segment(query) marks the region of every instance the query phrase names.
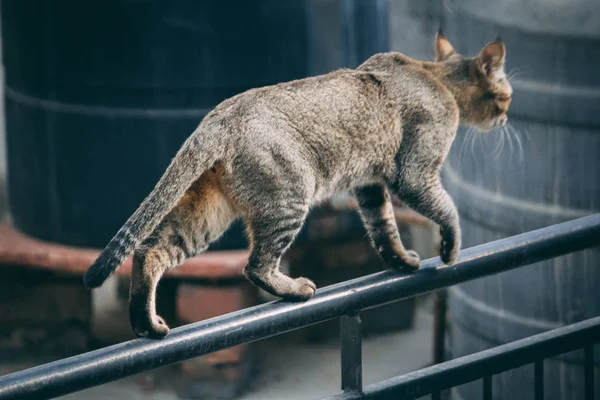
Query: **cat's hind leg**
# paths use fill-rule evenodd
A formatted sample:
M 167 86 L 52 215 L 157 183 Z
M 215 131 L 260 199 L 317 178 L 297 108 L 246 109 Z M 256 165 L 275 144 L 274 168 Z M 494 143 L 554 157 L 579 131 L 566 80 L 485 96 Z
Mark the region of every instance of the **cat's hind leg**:
M 187 259 L 201 253 L 228 228 L 236 216 L 226 195 L 221 191 L 218 179 L 218 172 L 208 171 L 201 176 L 190 188 L 178 204 L 165 218 L 157 228 L 134 252 L 130 288 L 129 312 L 131 325 L 137 336 L 164 337 L 170 329 L 163 319 L 156 314 L 156 289 L 159 281 L 165 271 L 178 266 Z
M 273 295 L 292 300 L 307 300 L 314 295 L 316 288 L 315 284 L 307 278 L 300 277 L 295 279 L 288 277 L 279 270 L 281 258 L 285 252 L 290 246 L 303 225 L 309 209 L 308 205 L 300 202 L 286 201 L 279 202 L 275 200 L 270 202 L 271 206 L 247 217 L 248 230 L 252 244 L 251 254 L 247 265 L 244 270 L 245 275 L 252 283 Z

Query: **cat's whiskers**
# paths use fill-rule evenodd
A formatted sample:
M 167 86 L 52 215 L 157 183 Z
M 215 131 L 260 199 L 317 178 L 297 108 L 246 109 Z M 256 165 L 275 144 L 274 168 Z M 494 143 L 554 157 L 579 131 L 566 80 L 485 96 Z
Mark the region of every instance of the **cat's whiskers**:
M 469 127 L 466 131 L 463 138 L 462 139 L 462 143 L 460 147 L 458 156 L 457 165 L 458 170 L 460 170 L 460 167 L 462 163 L 462 159 L 464 152 L 465 146 L 469 137 L 471 134 L 471 128 Z
M 512 163 L 514 151 L 514 146 L 511 133 L 510 130 L 507 130 L 507 137 L 509 148 L 509 162 L 511 162 Z
M 476 152 L 475 154 L 475 149 L 476 141 L 481 139 L 480 138 L 481 134 L 474 134 L 473 136 L 472 134 L 471 147 L 471 156 L 475 159 L 477 159 Z
M 523 75 L 523 73 L 516 71 L 517 72 L 512 72 L 506 75 L 506 79 L 510 81 L 509 82 L 516 77 Z
M 524 130 L 520 131 L 515 128 L 514 125 L 513 125 L 508 122 L 506 124 L 510 130 L 511 128 L 515 133 L 519 134 L 522 133 L 524 134 L 524 138 L 528 141 L 526 142 L 532 143 L 532 141 L 529 135 L 529 131 L 528 130 Z
M 512 133 L 512 134 L 515 138 L 517 141 L 519 153 L 519 162 L 522 163 L 524 162 L 524 154 L 523 145 L 518 131 L 511 125 L 507 125 L 507 131 Z
M 506 78 L 509 82 L 513 79 L 520 76 L 529 75 L 530 71 L 527 67 L 523 66 L 519 67 L 516 67 L 512 69 L 506 74 Z
M 498 159 L 503 149 L 505 140 L 504 135 L 505 137 L 505 128 L 504 125 L 500 131 L 500 133 L 499 137 L 500 137 L 496 146 L 490 155 L 491 156 L 495 159 Z M 495 158 L 494 156 L 496 154 Z
M 504 150 L 505 145 L 507 141 L 506 137 L 507 135 L 505 132 L 502 136 L 502 145 L 500 150 L 497 156 L 497 158 L 500 158 L 501 155 Z

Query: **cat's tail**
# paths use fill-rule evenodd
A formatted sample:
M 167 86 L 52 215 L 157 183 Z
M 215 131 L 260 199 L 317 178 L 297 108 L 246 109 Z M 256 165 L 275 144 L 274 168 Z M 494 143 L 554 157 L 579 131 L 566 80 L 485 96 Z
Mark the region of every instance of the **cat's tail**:
M 101 254 L 86 272 L 83 279 L 86 288 L 95 288 L 100 286 L 131 254 L 134 250 L 148 235 L 152 233 L 161 221 L 172 209 L 198 177 L 207 170 L 219 159 L 222 147 L 219 139 L 223 138 L 222 134 L 209 133 L 202 129 L 201 125 L 188 139 L 180 149 L 155 187 L 122 227 L 111 240 Z

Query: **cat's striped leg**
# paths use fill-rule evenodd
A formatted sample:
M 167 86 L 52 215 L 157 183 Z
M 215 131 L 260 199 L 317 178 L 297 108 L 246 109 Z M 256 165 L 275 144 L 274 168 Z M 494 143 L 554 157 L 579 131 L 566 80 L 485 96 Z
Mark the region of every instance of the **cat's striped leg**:
M 130 288 L 130 322 L 137 336 L 164 337 L 170 329 L 165 322 L 156 312 L 156 289 L 159 281 L 166 270 L 179 266 L 187 259 L 199 254 L 207 249 L 210 243 L 219 238 L 229 226 L 236 216 L 227 198 L 220 189 L 217 180 L 218 172 L 206 172 L 188 190 L 177 206 L 168 215 L 155 230 L 134 252 Z
M 300 277 L 294 279 L 287 276 L 279 270 L 281 258 L 289 247 L 300 230 L 308 213 L 308 204 L 296 204 L 284 198 L 279 201 L 273 198 L 270 202 L 270 206 L 249 217 L 247 223 L 252 244 L 252 248 L 248 263 L 244 270 L 245 275 L 252 283 L 273 295 L 293 300 L 307 300 L 314 295 L 316 288 L 315 284 L 307 278 Z
M 176 259 L 184 257 L 183 251 L 179 248 L 160 244 L 160 233 L 156 232 L 149 238 L 134 252 L 130 285 L 129 312 L 131 326 L 137 336 L 148 336 L 154 338 L 164 337 L 170 329 L 163 318 L 156 314 L 156 290 L 159 281 L 166 269 L 174 267 L 177 263 Z
M 438 177 L 421 176 L 417 180 L 416 178 L 406 179 L 399 179 L 394 188 L 397 194 L 407 206 L 439 225 L 442 239 L 440 250 L 440 257 L 445 264 L 452 265 L 455 261 L 459 253 L 461 245 L 461 232 L 458 213 L 456 208 L 451 198 L 442 185 Z M 416 174 L 409 176 L 418 176 Z
M 390 196 L 387 190 L 383 185 L 373 184 L 353 190 L 359 205 L 360 214 L 375 247 L 387 265 L 391 268 L 399 270 L 418 270 L 420 259 L 417 253 L 411 250 L 406 250 L 402 243 L 396 223 Z

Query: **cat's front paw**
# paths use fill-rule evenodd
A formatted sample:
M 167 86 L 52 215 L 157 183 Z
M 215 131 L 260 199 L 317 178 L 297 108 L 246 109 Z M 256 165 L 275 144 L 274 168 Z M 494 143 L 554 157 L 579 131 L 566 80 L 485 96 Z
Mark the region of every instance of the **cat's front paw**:
M 440 231 L 441 236 L 440 255 L 441 260 L 447 265 L 453 265 L 457 258 L 459 254 L 461 243 L 460 231 L 461 230 L 449 227 L 447 228 L 441 228 Z
M 418 269 L 420 265 L 420 257 L 415 251 L 411 250 L 400 250 L 384 249 L 380 247 L 380 253 L 384 260 L 387 266 L 392 269 L 405 272 L 410 272 L 414 271 Z
M 420 257 L 416 251 L 412 250 L 408 250 L 404 259 L 405 260 L 403 260 L 407 267 L 415 270 L 419 268 L 420 264 Z

